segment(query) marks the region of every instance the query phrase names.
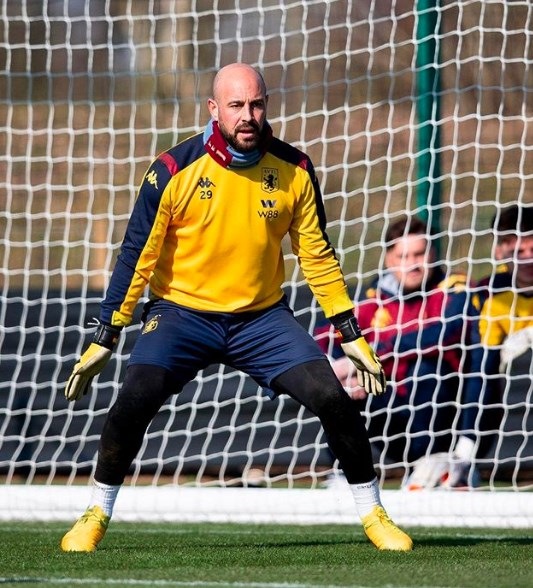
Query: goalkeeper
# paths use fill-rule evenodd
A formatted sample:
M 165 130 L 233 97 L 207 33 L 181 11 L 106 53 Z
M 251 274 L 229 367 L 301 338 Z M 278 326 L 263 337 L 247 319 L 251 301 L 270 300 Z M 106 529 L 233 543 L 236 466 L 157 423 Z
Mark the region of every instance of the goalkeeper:
M 368 538 L 380 550 L 410 551 L 412 539 L 395 525 L 383 509 L 367 433 L 362 416 L 341 385 L 313 337 L 296 321 L 283 294 L 284 271 L 282 241 L 287 233 L 306 279 L 329 320 L 341 334 L 343 350 L 354 363 L 360 383 L 368 393 L 383 394 L 386 384 L 380 362 L 361 334 L 340 267 L 325 231 L 326 221 L 319 186 L 311 161 L 304 153 L 274 137 L 266 118 L 268 98 L 263 77 L 248 65 L 236 63 L 222 68 L 215 77 L 212 96 L 207 102 L 210 118 L 204 132 L 178 144 L 156 158 L 145 174 L 107 291 L 101 306 L 100 323 L 93 341 L 74 368 L 65 388 L 66 399 L 74 401 L 89 391 L 91 379 L 103 369 L 147 284 L 151 295 L 144 309 L 143 328 L 132 350 L 122 387 L 106 418 L 101 436 L 89 508 L 60 541 L 63 551 L 93 552 L 105 534 L 118 492 L 143 441 L 147 427 L 164 402 L 211 363 L 223 363 L 250 375 L 258 384 L 276 394 L 289 394 L 319 417 L 330 448 L 342 466 L 353 493 L 356 509 Z

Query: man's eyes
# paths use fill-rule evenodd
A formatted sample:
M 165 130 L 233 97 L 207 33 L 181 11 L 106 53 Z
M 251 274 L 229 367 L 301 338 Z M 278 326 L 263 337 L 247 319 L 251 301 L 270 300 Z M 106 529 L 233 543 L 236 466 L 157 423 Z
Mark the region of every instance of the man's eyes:
M 261 101 L 257 102 L 254 102 L 250 103 L 250 106 L 255 109 L 264 109 L 265 107 L 265 103 Z M 241 109 L 246 105 L 243 103 L 233 103 L 229 105 L 230 108 L 235 109 Z

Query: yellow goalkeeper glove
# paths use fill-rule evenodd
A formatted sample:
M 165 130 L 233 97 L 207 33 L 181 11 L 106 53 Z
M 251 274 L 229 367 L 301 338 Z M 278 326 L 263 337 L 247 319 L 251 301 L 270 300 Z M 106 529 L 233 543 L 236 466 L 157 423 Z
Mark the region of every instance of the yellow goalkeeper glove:
M 359 384 L 364 388 L 367 393 L 377 395 L 384 393 L 386 389 L 386 378 L 380 360 L 374 351 L 362 335 L 357 320 L 352 311 L 347 311 L 329 318 L 335 328 L 340 334 L 342 338 L 341 346 L 345 354 L 354 364 L 356 368 L 357 377 Z
M 108 325 L 100 324 L 95 334 L 93 341 L 75 365 L 66 385 L 65 392 L 65 397 L 70 401 L 78 400 L 88 392 L 93 377 L 99 374 L 108 362 L 111 356 L 120 334 L 121 328 Z

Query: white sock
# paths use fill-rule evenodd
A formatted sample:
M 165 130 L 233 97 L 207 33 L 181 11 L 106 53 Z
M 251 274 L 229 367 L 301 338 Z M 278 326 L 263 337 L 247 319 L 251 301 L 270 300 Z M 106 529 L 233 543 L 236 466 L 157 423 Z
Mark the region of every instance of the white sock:
M 98 482 L 95 479 L 93 482 L 90 506 L 99 506 L 107 516 L 111 517 L 113 512 L 113 508 L 119 491 L 121 487 L 120 485 L 109 485 Z
M 375 506 L 382 506 L 380 498 L 380 491 L 377 477 L 370 482 L 359 484 L 350 484 L 350 488 L 352 492 L 355 502 L 357 511 L 360 518 L 363 518 L 371 512 Z

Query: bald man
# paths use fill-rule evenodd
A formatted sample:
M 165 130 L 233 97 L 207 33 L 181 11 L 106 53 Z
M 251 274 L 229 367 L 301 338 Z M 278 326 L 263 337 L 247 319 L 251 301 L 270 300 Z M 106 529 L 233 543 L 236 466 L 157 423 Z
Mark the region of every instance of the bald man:
M 339 264 L 325 231 L 326 221 L 319 185 L 311 161 L 304 153 L 274 137 L 266 119 L 268 98 L 263 77 L 249 65 L 237 63 L 221 68 L 214 80 L 212 97 L 206 102 L 211 117 L 203 132 L 180 143 L 156 157 L 144 176 L 100 312 L 100 322 L 92 342 L 73 369 L 65 390 L 66 398 L 73 402 L 88 392 L 92 378 L 103 369 L 147 284 L 151 293 L 143 313 L 141 330 L 130 356 L 122 386 L 103 426 L 89 508 L 60 542 L 64 551 L 93 552 L 106 532 L 117 494 L 143 441 L 146 429 L 165 401 L 210 364 L 221 363 L 251 376 L 269 395 L 287 394 L 308 408 L 320 419 L 329 445 L 345 473 L 367 536 L 379 549 L 409 551 L 413 541 L 390 520 L 382 506 L 366 428 L 356 405 L 347 395 L 313 337 L 296 321 L 281 288 L 285 277 L 282 239 L 288 234 L 308 284 L 329 319 L 342 335 L 343 350 L 354 361 L 360 383 L 369 393 L 380 394 L 386 389 L 381 363 L 361 334 Z

